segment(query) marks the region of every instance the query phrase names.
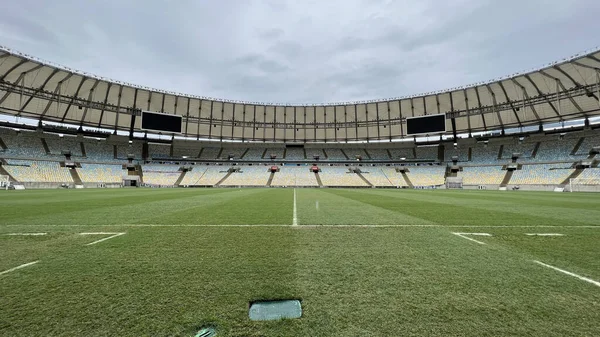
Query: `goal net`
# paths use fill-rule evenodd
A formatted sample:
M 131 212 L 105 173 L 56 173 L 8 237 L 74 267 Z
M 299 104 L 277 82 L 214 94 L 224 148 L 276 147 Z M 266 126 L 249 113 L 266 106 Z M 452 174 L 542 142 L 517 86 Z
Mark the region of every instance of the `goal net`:
M 9 176 L 7 175 L 0 175 L 0 189 L 8 189 L 10 184 Z
M 584 191 L 588 191 L 596 188 L 600 188 L 600 178 L 573 178 L 569 180 L 569 187 L 571 192 Z

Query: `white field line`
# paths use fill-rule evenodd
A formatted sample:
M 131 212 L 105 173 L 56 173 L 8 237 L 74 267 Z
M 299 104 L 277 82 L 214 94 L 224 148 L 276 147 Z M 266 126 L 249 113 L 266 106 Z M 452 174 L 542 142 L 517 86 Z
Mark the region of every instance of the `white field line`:
M 293 226 L 298 226 L 297 210 L 296 195 L 296 189 L 294 188 L 293 194 L 294 192 L 293 205 Z
M 554 233 L 527 233 L 524 235 L 531 236 L 564 236 L 564 234 Z
M 552 266 L 536 260 L 533 260 L 533 262 L 545 267 L 552 269 L 567 275 L 578 278 L 579 279 L 595 285 L 600 287 L 600 282 L 591 279 L 586 277 L 584 277 L 568 271 Z
M 485 245 L 486 243 L 476 240 L 465 235 L 470 235 L 487 236 L 491 236 L 491 234 L 487 233 L 464 233 L 452 232 L 452 234 L 456 235 L 462 238 L 475 242 L 479 244 Z
M 409 224 L 389 224 L 375 225 L 371 224 L 357 225 L 348 225 L 322 224 L 320 225 L 299 225 L 299 227 L 372 227 L 374 228 L 379 227 L 383 228 L 388 227 L 411 227 L 420 228 L 424 227 L 443 228 L 568 228 L 579 229 L 583 228 L 594 229 L 600 229 L 600 225 L 575 225 L 571 226 L 533 225 L 516 225 L 512 226 L 506 225 L 452 225 L 430 224 L 411 225 Z M 102 227 L 106 228 L 113 227 L 290 227 L 290 224 L 257 224 L 253 225 L 245 224 L 233 224 L 229 225 L 217 224 L 109 224 L 105 225 L 96 225 L 93 227 Z M 5 227 L 90 227 L 90 225 L 76 224 L 22 224 L 16 225 L 12 224 L 4 225 L 0 224 L 0 228 Z
M 33 265 L 39 262 L 39 260 L 37 261 L 35 261 L 18 266 L 4 271 L 0 272 L 0 275 L 2 275 L 25 267 Z
M 12 233 L 6 234 L 4 235 L 11 236 L 40 236 L 47 235 L 47 233 L 43 232 L 45 233 Z
M 80 233 L 80 235 L 108 235 L 113 234 L 110 236 L 105 238 L 86 244 L 87 245 L 93 245 L 110 239 L 126 234 L 125 232 L 117 233 L 97 232 L 93 232 L 91 233 Z

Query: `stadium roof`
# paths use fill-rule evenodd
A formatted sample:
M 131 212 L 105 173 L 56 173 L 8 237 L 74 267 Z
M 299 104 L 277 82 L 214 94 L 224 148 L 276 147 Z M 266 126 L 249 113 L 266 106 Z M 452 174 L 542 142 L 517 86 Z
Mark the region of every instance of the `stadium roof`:
M 466 133 L 528 126 L 600 115 L 600 50 L 585 52 L 531 71 L 512 74 L 506 77 L 441 91 L 381 100 L 297 105 L 236 101 L 176 93 L 113 80 L 62 66 L 2 47 L 0 51 L 0 113 L 49 121 L 116 130 L 139 131 L 142 126 L 137 109 L 183 115 L 182 134 L 187 137 L 232 140 L 307 142 L 370 140 L 391 140 L 406 137 L 405 118 L 410 117 L 446 113 L 448 132 Z

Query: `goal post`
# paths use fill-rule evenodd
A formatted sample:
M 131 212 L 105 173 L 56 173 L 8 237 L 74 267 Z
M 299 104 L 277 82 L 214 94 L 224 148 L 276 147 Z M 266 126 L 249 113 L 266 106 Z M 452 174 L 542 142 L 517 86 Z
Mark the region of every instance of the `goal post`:
M 600 189 L 600 178 L 573 178 L 569 179 L 569 188 L 570 192 L 576 192 L 581 191 L 590 190 L 595 187 Z
M 4 189 L 8 190 L 8 189 L 10 185 L 10 179 L 8 175 L 0 175 L 0 189 Z

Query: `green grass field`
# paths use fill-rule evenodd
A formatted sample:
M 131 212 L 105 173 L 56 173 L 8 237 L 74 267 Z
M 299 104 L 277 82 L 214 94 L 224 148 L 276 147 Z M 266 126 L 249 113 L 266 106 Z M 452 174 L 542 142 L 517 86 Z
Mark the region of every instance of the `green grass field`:
M 40 262 L 0 275 L 0 336 L 193 336 L 203 325 L 217 326 L 217 336 L 595 336 L 600 332 L 600 287 L 592 281 L 600 282 L 600 194 L 470 191 L 296 189 L 297 226 L 293 226 L 294 189 L 144 189 L 94 190 L 0 191 L 0 273 L 30 262 Z M 261 322 L 248 320 L 248 302 L 259 299 L 286 299 L 301 299 L 304 312 L 301 319 Z M 126 233 L 92 245 L 88 244 L 114 234 L 80 235 L 87 232 Z M 525 233 L 556 233 L 564 236 L 529 236 Z M 5 235 L 13 233 L 48 233 L 40 236 Z M 570 275 L 532 261 L 538 261 L 574 274 Z M 490 236 L 454 235 L 458 233 L 486 233 Z

